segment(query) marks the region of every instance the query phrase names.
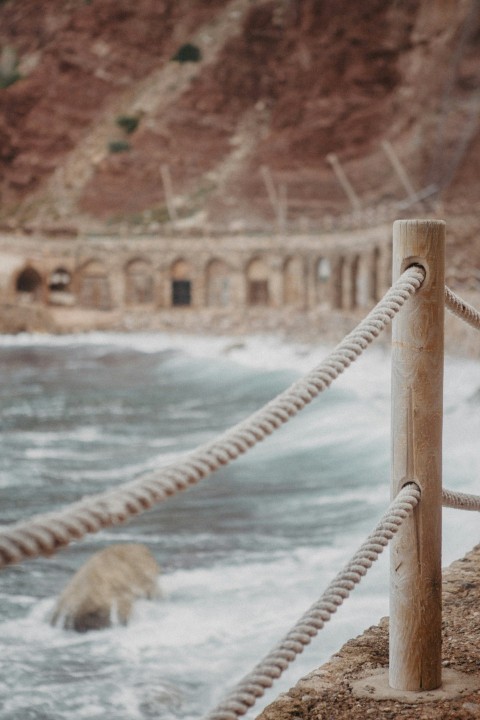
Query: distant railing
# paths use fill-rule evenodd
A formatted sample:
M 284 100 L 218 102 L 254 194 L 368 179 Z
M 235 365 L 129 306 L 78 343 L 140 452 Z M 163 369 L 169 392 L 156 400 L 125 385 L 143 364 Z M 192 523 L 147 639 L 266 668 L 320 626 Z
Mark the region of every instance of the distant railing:
M 441 505 L 469 510 L 480 511 L 480 497 L 441 489 L 442 446 L 443 360 L 444 355 L 443 318 L 444 307 L 480 331 L 480 314 L 445 286 L 445 222 L 433 220 L 394 222 L 393 285 L 377 305 L 322 363 L 261 409 L 214 440 L 186 454 L 177 464 L 143 475 L 115 489 L 89 497 L 60 510 L 0 529 L 0 567 L 42 555 L 47 556 L 89 533 L 121 523 L 194 484 L 242 455 L 293 417 L 323 391 L 376 339 L 392 320 L 392 493 L 393 501 L 378 525 L 321 597 L 282 640 L 208 716 L 208 720 L 235 720 L 246 712 L 314 637 L 362 578 L 389 541 L 393 540 L 391 558 L 390 685 L 400 690 L 433 690 L 441 685 Z

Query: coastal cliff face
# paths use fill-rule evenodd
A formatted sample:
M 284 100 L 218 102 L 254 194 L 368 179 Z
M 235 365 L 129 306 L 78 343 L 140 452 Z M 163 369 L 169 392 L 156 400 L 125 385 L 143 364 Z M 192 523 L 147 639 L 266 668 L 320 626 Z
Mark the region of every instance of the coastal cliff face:
M 326 213 L 341 214 L 351 208 L 325 156 L 336 153 L 365 208 L 405 197 L 405 191 L 380 145 L 382 139 L 391 142 L 416 191 L 435 184 L 449 212 L 475 210 L 478 194 L 477 162 L 480 146 L 477 122 L 480 81 L 480 9 L 472 0 L 407 0 L 403 2 L 327 0 L 138 0 L 134 4 L 125 0 L 1 0 L 0 5 L 0 220 L 23 222 L 41 217 L 53 221 L 84 222 L 99 221 L 162 222 L 167 218 L 166 167 L 178 216 L 205 221 L 261 227 L 272 223 L 274 213 L 260 169 L 266 165 L 277 191 L 284 185 L 289 219 L 312 224 Z

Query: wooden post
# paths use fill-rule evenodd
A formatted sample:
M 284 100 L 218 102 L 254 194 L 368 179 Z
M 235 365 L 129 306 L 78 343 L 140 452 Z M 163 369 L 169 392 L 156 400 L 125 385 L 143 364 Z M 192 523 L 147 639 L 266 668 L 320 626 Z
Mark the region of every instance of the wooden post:
M 166 164 L 162 164 L 160 168 L 164 191 L 168 215 L 173 225 L 177 222 L 178 218 L 174 202 L 173 190 L 169 166 Z
M 260 172 L 265 185 L 270 203 L 274 212 L 277 231 L 280 234 L 284 234 L 284 219 L 286 216 L 286 188 L 282 184 L 280 187 L 280 193 L 278 193 L 269 167 L 263 164 L 260 168 Z
M 326 161 L 330 164 L 341 186 L 348 198 L 354 211 L 361 210 L 361 203 L 357 195 L 345 173 L 335 153 L 331 153 L 326 156 Z
M 390 579 L 390 659 L 389 682 L 392 688 L 410 691 L 432 690 L 441 686 L 441 556 L 443 359 L 445 222 L 431 220 L 400 220 L 393 224 L 393 280 L 397 279 L 407 267 L 417 263 L 426 269 L 426 277 L 421 288 L 404 306 L 393 322 L 392 337 L 392 497 L 396 496 L 401 487 L 410 482 L 416 483 L 421 489 L 421 500 L 413 514 L 403 525 L 392 541 Z
M 405 169 L 399 159 L 390 141 L 384 140 L 381 145 L 395 172 L 406 192 L 409 199 L 413 199 L 416 194 Z
M 287 195 L 287 189 L 285 184 L 281 183 L 279 187 L 279 195 L 278 224 L 279 235 L 284 239 L 286 235 L 287 219 L 288 206 Z

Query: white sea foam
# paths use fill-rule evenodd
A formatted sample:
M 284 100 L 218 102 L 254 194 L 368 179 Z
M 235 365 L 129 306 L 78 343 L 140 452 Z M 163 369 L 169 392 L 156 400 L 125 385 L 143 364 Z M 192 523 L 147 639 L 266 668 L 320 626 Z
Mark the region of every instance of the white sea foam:
M 383 347 L 372 347 L 337 380 L 330 392 L 241 461 L 247 467 L 244 494 L 227 486 L 202 496 L 180 520 L 195 527 L 172 525 L 165 531 L 171 506 L 149 520 L 148 532 L 141 524 L 102 532 L 97 538 L 100 546 L 108 542 L 145 542 L 155 551 L 171 544 L 172 567 L 166 566 L 160 581 L 165 596 L 161 601 L 137 603 L 130 625 L 80 636 L 48 625 L 55 598 L 35 594 L 37 581 L 59 585 L 58 570 L 66 576 L 71 554 L 58 555 L 57 564 L 31 565 L 31 598 L 13 584 L 7 600 L 13 605 L 18 597 L 16 616 L 0 624 L 6 671 L 0 689 L 10 701 L 3 717 L 21 720 L 30 708 L 51 717 L 120 720 L 159 715 L 166 720 L 193 720 L 220 698 L 226 689 L 256 664 L 316 599 L 356 549 L 388 505 L 390 394 L 389 353 Z M 328 349 L 285 344 L 274 338 L 198 338 L 176 335 L 121 335 L 95 333 L 77 336 L 0 338 L 0 346 L 90 347 L 99 355 L 113 348 L 151 354 L 176 349 L 169 369 L 204 379 L 210 389 L 218 382 L 227 401 L 239 401 L 246 386 L 253 396 L 264 383 L 285 384 L 322 361 Z M 478 493 L 480 416 L 476 395 L 480 382 L 477 362 L 447 358 L 445 376 L 445 486 Z M 381 558 L 324 630 L 247 718 L 255 717 L 266 703 L 336 651 L 340 645 L 388 612 L 388 551 Z M 41 417 L 36 427 L 22 431 L 33 468 L 49 462 L 75 460 L 77 466 L 85 447 L 85 458 L 96 458 L 98 442 L 117 449 L 126 440 L 93 423 L 90 428 L 84 422 L 60 433 L 63 445 L 58 447 L 59 434 L 43 429 Z M 86 466 L 71 473 L 76 482 L 83 478 L 100 489 L 178 460 L 176 438 L 151 436 L 143 440 L 149 451 L 142 460 L 133 450 L 104 467 Z M 444 565 L 478 543 L 478 515 L 446 509 L 444 513 Z M 185 428 L 185 448 L 212 437 L 200 398 L 184 399 L 174 421 Z M 339 479 L 328 464 L 317 485 L 316 469 L 301 493 L 294 493 L 291 455 L 308 461 L 318 453 L 336 465 L 347 460 Z M 349 511 L 347 526 L 333 525 L 328 539 L 291 536 L 287 518 L 301 527 L 306 510 L 315 514 L 315 528 Z M 254 510 L 249 510 L 248 495 L 264 480 L 268 503 L 261 508 L 262 496 L 253 495 Z M 269 535 L 272 525 L 262 526 L 262 515 L 281 525 L 277 543 Z M 269 540 L 268 549 L 252 544 L 256 534 Z M 5 687 L 12 669 L 15 673 L 17 691 Z M 261 477 L 271 462 L 280 477 Z M 205 510 L 210 512 L 204 525 L 196 517 Z M 128 440 L 140 441 L 132 429 Z M 43 482 L 41 474 L 29 486 Z M 238 536 L 238 547 L 228 545 Z M 9 484 L 2 470 L 0 481 Z M 260 461 L 262 472 L 253 470 Z

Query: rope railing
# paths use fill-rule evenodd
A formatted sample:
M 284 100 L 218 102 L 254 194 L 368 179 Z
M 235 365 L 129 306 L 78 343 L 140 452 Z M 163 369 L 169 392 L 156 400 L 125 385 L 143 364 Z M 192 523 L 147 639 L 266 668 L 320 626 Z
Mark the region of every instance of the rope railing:
M 480 312 L 460 297 L 445 285 L 445 307 L 453 314 L 475 329 L 480 331 Z M 442 503 L 444 507 L 459 509 L 470 511 L 480 511 L 480 496 L 458 492 L 454 492 L 444 488 L 442 494 Z
M 480 511 L 480 496 L 458 492 L 451 491 L 447 489 L 443 489 L 442 494 L 442 503 L 443 507 L 458 509 L 469 511 Z
M 349 562 L 335 578 L 322 595 L 300 619 L 288 633 L 262 661 L 232 689 L 216 708 L 206 715 L 203 720 L 235 720 L 246 713 L 273 684 L 312 640 L 360 582 L 385 547 L 420 500 L 420 489 L 413 483 L 409 483 L 401 490 L 375 528 Z M 442 503 L 444 507 L 476 511 L 480 511 L 480 497 L 444 489 L 442 493 Z
M 461 319 L 467 324 L 480 331 L 480 313 L 468 303 L 461 298 L 446 286 L 445 289 L 445 305 L 450 312 Z
M 338 608 L 350 594 L 382 552 L 404 521 L 411 513 L 420 500 L 420 489 L 412 482 L 406 485 L 398 494 L 372 532 L 347 564 L 329 585 L 318 601 L 314 603 L 282 640 L 265 657 L 257 666 L 236 685 L 228 695 L 215 709 L 205 716 L 204 720 L 235 720 L 246 713 L 273 683 L 287 668 L 325 625 Z
M 450 312 L 475 329 L 480 331 L 480 313 L 472 306 L 460 297 L 445 285 L 445 305 Z M 444 488 L 442 494 L 442 503 L 444 507 L 473 511 L 480 511 L 480 496 L 458 492 L 454 492 Z
M 113 490 L 88 497 L 61 510 L 35 517 L 0 529 L 0 567 L 42 555 L 49 556 L 72 541 L 110 526 L 119 524 L 182 491 L 239 457 L 295 416 L 347 369 L 382 332 L 406 302 L 420 287 L 425 277 L 425 270 L 413 265 L 406 270 L 369 314 L 342 340 L 323 362 L 258 411 L 214 440 L 186 454 L 183 460 L 173 465 L 144 475 Z

